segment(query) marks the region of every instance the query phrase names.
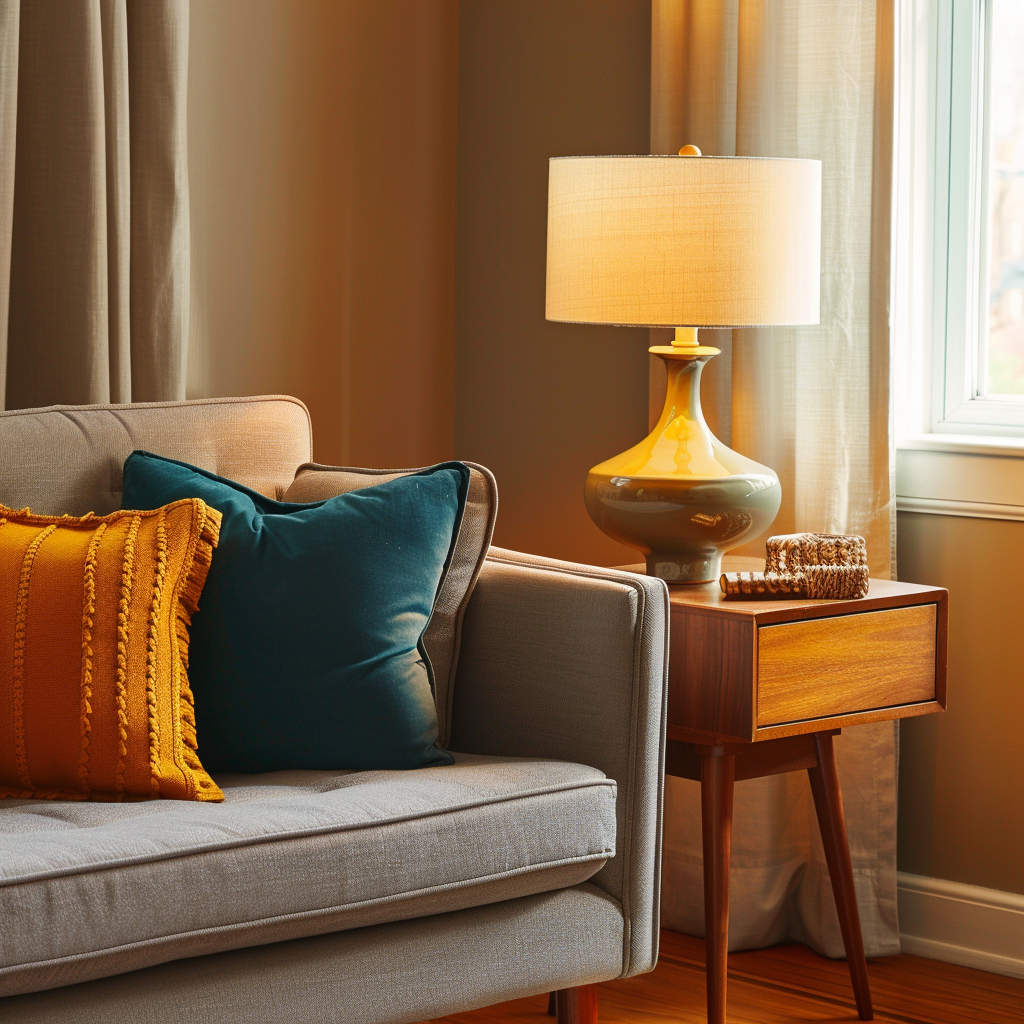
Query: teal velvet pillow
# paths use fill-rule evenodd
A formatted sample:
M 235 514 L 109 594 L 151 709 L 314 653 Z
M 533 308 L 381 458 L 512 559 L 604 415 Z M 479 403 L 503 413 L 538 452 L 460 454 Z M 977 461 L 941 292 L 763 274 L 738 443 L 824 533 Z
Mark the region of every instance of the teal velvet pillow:
M 202 760 L 208 771 L 257 773 L 287 769 L 403 769 L 453 763 L 450 755 L 436 747 L 437 721 L 427 660 L 419 645 L 458 530 L 470 473 L 461 463 L 450 463 L 314 504 L 282 503 L 188 464 L 136 450 L 125 461 L 122 508 L 150 510 L 185 497 L 200 497 L 223 514 L 220 541 L 190 633 L 189 668 Z

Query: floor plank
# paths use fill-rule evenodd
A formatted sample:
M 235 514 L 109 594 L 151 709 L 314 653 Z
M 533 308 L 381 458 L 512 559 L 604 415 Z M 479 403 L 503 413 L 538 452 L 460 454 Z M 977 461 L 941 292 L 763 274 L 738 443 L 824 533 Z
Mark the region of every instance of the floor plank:
M 869 973 L 878 1024 L 1024 1024 L 1024 981 L 907 955 L 869 960 Z M 729 955 L 729 1024 L 835 1024 L 857 1020 L 846 964 L 820 957 L 804 946 L 787 945 Z M 600 985 L 600 1019 L 603 1024 L 705 1024 L 704 949 L 702 940 L 663 931 L 659 964 L 654 972 L 631 979 Z M 440 1019 L 447 1024 L 552 1024 L 546 1014 L 547 996 L 537 996 Z

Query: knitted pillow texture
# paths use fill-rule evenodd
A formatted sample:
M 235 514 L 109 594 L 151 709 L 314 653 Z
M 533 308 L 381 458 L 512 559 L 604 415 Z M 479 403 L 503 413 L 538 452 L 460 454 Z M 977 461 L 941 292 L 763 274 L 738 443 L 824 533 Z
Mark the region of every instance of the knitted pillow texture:
M 148 512 L 116 512 L 106 516 L 50 517 L 0 507 L 0 797 L 114 801 L 160 797 L 218 802 L 224 797 L 198 759 L 194 711 L 187 673 L 190 619 L 195 612 L 218 539 L 221 515 L 201 500 L 189 498 Z

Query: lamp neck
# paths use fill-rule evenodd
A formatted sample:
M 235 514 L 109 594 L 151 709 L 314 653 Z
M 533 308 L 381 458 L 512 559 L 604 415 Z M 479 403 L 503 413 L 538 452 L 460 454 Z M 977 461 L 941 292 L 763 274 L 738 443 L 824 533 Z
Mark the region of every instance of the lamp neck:
M 672 347 L 680 349 L 694 349 L 698 347 L 697 334 L 697 327 L 675 327 L 675 336 L 672 342 Z
M 659 424 L 655 431 L 667 428 L 669 424 L 675 422 L 679 423 L 690 422 L 696 424 L 699 433 L 707 433 L 708 444 L 710 447 L 710 434 L 703 416 L 700 398 L 700 380 L 703 366 L 713 355 L 703 354 L 685 359 L 662 356 L 667 372 L 667 385 L 665 402 Z

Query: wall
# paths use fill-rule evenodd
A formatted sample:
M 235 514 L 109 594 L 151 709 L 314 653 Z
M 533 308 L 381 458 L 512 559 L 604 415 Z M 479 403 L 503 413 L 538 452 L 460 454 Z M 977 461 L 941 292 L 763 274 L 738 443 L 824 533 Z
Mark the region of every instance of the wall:
M 634 563 L 640 555 L 606 538 L 591 522 L 583 505 L 583 484 L 589 467 L 637 443 L 647 432 L 647 331 L 549 323 L 544 318 L 547 165 L 549 156 L 649 152 L 650 1 L 638 0 L 463 0 L 459 24 L 458 311 L 456 453 L 489 466 L 497 476 L 501 504 L 495 542 L 527 551 L 602 564 Z
M 497 542 L 545 554 L 610 564 L 638 559 L 636 553 L 610 541 L 589 522 L 581 496 L 588 467 L 631 445 L 646 433 L 646 331 L 550 324 L 543 320 L 547 158 L 552 155 L 648 151 L 651 4 L 646 0 L 466 0 L 376 0 L 198 0 L 192 3 L 189 124 L 193 292 L 189 390 L 190 397 L 285 392 L 301 397 L 311 409 L 318 460 L 363 465 L 422 465 L 454 455 L 479 461 L 496 471 L 501 497 Z M 456 357 L 456 202 L 458 206 L 458 337 Z
M 897 518 L 899 579 L 948 587 L 950 603 L 948 712 L 902 722 L 899 806 L 899 868 L 910 872 L 1024 895 L 1024 623 L 1021 582 L 1024 578 L 1024 522 L 901 512 Z
M 191 397 L 289 392 L 307 402 L 312 414 L 318 460 L 374 466 L 424 465 L 452 457 L 454 438 L 454 277 L 458 3 L 395 0 L 200 0 L 191 4 L 189 126 L 193 293 L 189 385 Z

